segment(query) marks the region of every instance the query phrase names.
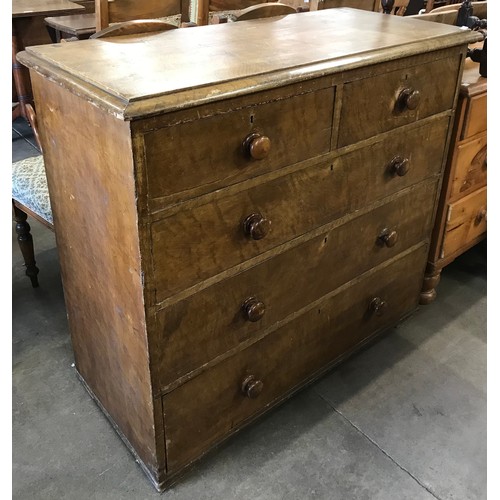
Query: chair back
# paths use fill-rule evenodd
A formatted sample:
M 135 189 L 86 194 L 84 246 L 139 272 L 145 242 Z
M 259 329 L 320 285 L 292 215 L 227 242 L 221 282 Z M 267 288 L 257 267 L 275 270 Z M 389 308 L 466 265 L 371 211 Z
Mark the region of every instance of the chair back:
M 378 11 L 379 5 L 379 0 L 311 0 L 311 10 L 319 10 L 342 7 L 347 7 L 354 8 L 359 10 L 374 11 Z
M 481 19 L 487 19 L 487 1 L 476 1 L 471 3 L 473 10 L 473 15 Z M 435 14 L 442 12 L 446 12 L 452 10 L 458 11 L 462 3 L 458 3 L 454 4 L 447 5 L 433 9 L 429 13 Z
M 288 5 L 280 3 L 263 3 L 243 9 L 240 13 L 235 16 L 236 17 L 235 21 L 241 21 L 255 19 L 266 18 L 284 15 L 297 13 L 296 9 Z
M 181 22 L 189 22 L 189 0 L 95 0 L 96 26 L 96 31 L 100 31 L 107 27 L 112 23 L 144 19 L 156 19 L 181 14 Z
M 403 16 L 408 6 L 409 2 L 409 0 L 395 0 L 391 10 L 390 14 L 394 15 Z M 381 1 L 379 4 L 379 12 L 383 12 L 383 8 L 382 3 Z
M 416 19 L 424 21 L 435 22 L 450 25 L 456 25 L 458 14 L 458 10 L 449 10 L 447 11 L 434 12 L 424 13 L 425 14 L 406 16 L 409 18 Z
M 137 20 L 129 21 L 113 24 L 97 32 L 90 36 L 90 39 L 99 39 L 118 36 L 156 33 L 170 30 L 177 29 L 176 25 L 160 20 L 152 19 L 147 19 L 145 20 Z
M 196 22 L 198 26 L 209 24 L 211 13 L 232 13 L 237 16 L 241 11 L 247 8 L 264 3 L 269 3 L 265 0 L 197 0 L 197 18 Z

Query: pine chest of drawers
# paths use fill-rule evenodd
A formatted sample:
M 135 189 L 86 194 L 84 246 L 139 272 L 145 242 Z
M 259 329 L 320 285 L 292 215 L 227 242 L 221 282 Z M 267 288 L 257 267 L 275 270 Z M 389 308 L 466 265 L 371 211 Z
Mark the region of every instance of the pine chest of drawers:
M 443 180 L 437 214 L 431 239 L 429 256 L 420 304 L 428 304 L 435 299 L 442 269 L 456 258 L 486 237 L 487 193 L 487 79 L 479 75 L 479 64 L 466 58 L 464 68 L 447 162 L 443 174 Z M 474 48 L 482 48 L 482 41 Z
M 271 19 L 172 31 L 148 36 L 85 41 L 26 49 L 19 57 L 31 69 L 53 211 L 70 329 L 78 374 L 159 490 L 163 489 L 206 452 L 412 311 L 418 304 L 441 177 L 467 44 L 477 35 L 452 27 L 349 9 L 333 9 Z

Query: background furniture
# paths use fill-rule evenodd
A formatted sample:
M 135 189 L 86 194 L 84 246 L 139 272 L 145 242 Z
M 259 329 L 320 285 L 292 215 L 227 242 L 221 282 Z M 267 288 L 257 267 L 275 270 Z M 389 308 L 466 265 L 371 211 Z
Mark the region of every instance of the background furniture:
M 27 220 L 28 215 L 32 217 L 53 231 L 53 219 L 45 171 L 43 156 L 39 155 L 12 163 L 12 192 L 13 214 L 16 226 L 17 239 L 26 265 L 26 274 L 30 279 L 33 287 L 38 287 L 38 269 L 35 261 L 33 240 Z
M 378 11 L 380 6 L 380 0 L 311 0 L 310 7 L 311 10 L 318 10 L 334 8 L 343 7 L 355 8 L 357 9 L 371 11 Z
M 242 10 L 235 16 L 235 21 L 241 21 L 272 17 L 284 15 L 293 14 L 297 12 L 295 8 L 285 4 L 272 2 L 255 5 Z
M 37 142 L 39 142 L 35 111 L 33 105 L 31 86 L 27 69 L 20 65 L 16 59 L 17 53 L 23 50 L 26 46 L 44 44 L 52 42 L 43 21 L 44 17 L 50 14 L 57 14 L 70 13 L 85 9 L 81 6 L 67 0 L 12 0 L 12 67 L 14 88 L 13 95 L 17 100 L 17 104 L 12 111 L 12 119 L 22 116 L 29 122 L 33 129 Z
M 180 15 L 180 22 L 189 22 L 189 0 L 112 0 L 95 0 L 95 14 L 84 14 L 67 17 L 49 17 L 45 19 L 46 24 L 55 31 L 57 42 L 62 38 L 76 37 L 80 39 L 89 38 L 94 32 L 103 30 L 111 24 L 134 20 L 166 18 Z
M 447 141 L 467 45 L 479 34 L 454 27 L 344 8 L 201 28 L 195 37 L 183 29 L 117 43 L 113 38 L 26 49 L 20 60 L 31 68 L 36 100 L 40 105 L 41 131 L 76 368 L 86 386 L 158 489 L 162 490 L 209 450 L 418 307 Z M 64 119 L 57 109 L 72 109 Z
M 421 304 L 428 304 L 434 300 L 442 269 L 460 255 L 486 237 L 487 192 L 487 80 L 479 75 L 479 64 L 466 59 L 448 160 L 445 171 L 438 212 L 432 238 L 428 263 L 421 299 Z

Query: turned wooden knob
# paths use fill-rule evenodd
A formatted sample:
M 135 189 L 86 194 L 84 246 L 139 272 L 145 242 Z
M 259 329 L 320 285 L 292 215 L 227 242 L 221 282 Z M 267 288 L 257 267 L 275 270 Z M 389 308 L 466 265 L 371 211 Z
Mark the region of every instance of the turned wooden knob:
M 402 177 L 406 175 L 409 169 L 409 158 L 404 158 L 400 156 L 395 156 L 391 161 L 389 165 L 389 170 L 392 175 L 396 175 Z
M 476 216 L 476 220 L 475 218 L 476 224 L 480 224 L 482 221 L 487 219 L 487 210 L 484 208 L 480 210 Z
M 379 297 L 376 297 L 371 300 L 370 305 L 370 310 L 377 315 L 380 316 L 384 314 L 387 308 L 387 304 L 384 300 Z
M 256 379 L 254 375 L 249 375 L 243 380 L 241 388 L 244 395 L 250 399 L 254 399 L 258 397 L 261 393 L 263 389 L 263 381 Z
M 269 233 L 271 225 L 271 221 L 267 219 L 259 213 L 249 215 L 244 221 L 243 224 L 244 231 L 246 235 L 255 240 L 259 240 L 265 237 Z
M 420 100 L 420 92 L 411 88 L 404 88 L 400 93 L 397 100 L 398 105 L 400 109 L 414 110 L 419 106 Z
M 393 247 L 396 243 L 398 239 L 398 235 L 396 231 L 386 228 L 379 234 L 378 239 L 387 247 Z
M 253 132 L 246 137 L 243 143 L 244 149 L 249 156 L 255 160 L 259 160 L 263 159 L 267 157 L 271 149 L 271 140 L 266 136 L 258 132 Z
M 259 321 L 264 315 L 266 310 L 265 304 L 254 297 L 250 297 L 243 303 L 242 308 L 245 317 L 248 321 L 255 322 Z

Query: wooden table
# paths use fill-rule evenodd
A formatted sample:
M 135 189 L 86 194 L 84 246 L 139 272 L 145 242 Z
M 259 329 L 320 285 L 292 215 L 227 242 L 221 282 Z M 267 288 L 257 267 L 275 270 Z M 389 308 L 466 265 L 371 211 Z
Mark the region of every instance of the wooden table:
M 38 142 L 38 134 L 32 96 L 31 87 L 28 70 L 18 63 L 16 57 L 18 52 L 22 51 L 25 47 L 30 46 L 53 43 L 44 24 L 44 17 L 51 15 L 60 15 L 73 13 L 80 10 L 85 11 L 84 7 L 68 0 L 12 0 L 12 65 L 14 89 L 13 94 L 17 95 L 17 104 L 12 111 L 12 120 L 20 116 L 28 120 L 33 129 L 36 138 Z

